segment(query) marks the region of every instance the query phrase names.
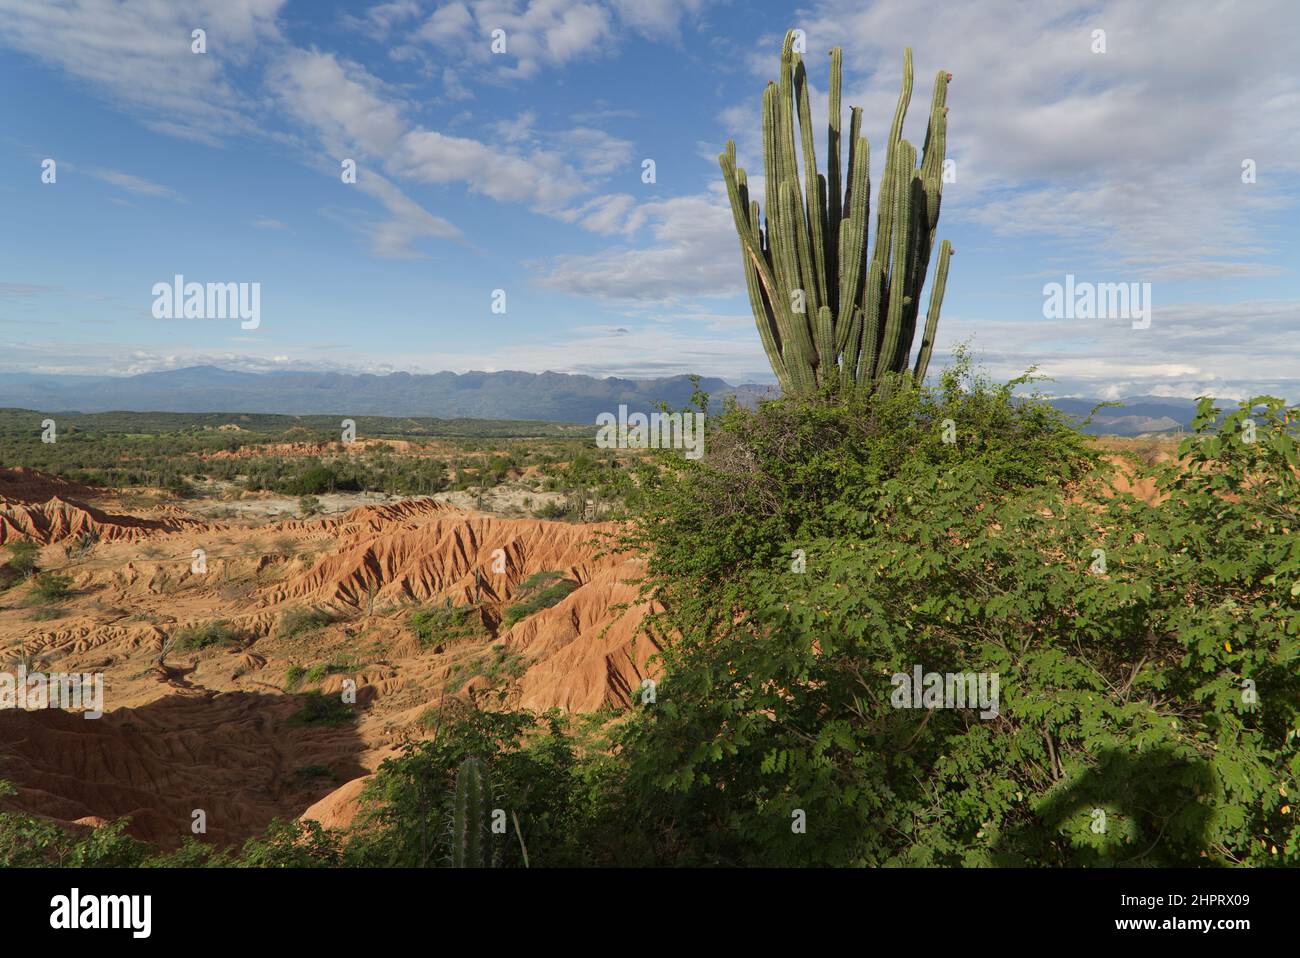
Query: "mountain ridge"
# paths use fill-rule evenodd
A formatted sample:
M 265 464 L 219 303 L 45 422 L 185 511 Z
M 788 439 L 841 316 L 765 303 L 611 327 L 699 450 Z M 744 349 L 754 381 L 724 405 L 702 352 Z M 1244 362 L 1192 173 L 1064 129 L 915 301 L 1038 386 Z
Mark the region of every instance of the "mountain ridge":
M 252 373 L 209 364 L 121 376 L 0 372 L 0 407 L 86 413 L 118 411 L 195 413 L 200 412 L 312 414 L 530 420 L 573 423 L 593 423 L 597 415 L 626 404 L 630 412 L 652 412 L 662 402 L 675 409 L 687 406 L 696 385 L 689 374 L 645 379 L 513 370 L 422 373 L 352 373 L 335 371 L 285 370 Z M 1194 415 L 1195 399 L 1137 396 L 1125 398 L 1123 407 L 1101 409 L 1085 431 L 1128 436 L 1186 428 Z M 776 386 L 752 383 L 733 385 L 718 377 L 700 377 L 699 386 L 715 404 L 732 395 L 747 406 L 776 393 Z M 1056 408 L 1082 420 L 1101 400 L 1067 397 L 1050 400 Z

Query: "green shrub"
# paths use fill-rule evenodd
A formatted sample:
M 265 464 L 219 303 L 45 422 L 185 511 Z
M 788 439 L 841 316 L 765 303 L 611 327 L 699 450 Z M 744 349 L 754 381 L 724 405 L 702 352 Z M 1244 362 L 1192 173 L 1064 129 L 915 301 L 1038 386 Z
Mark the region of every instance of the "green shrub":
M 655 625 L 682 635 L 665 650 L 656 704 L 641 709 L 619 739 L 625 815 L 650 834 L 672 831 L 651 853 L 661 863 L 755 865 L 1294 865 L 1300 862 L 1300 832 L 1288 799 L 1300 786 L 1300 671 L 1294 667 L 1300 624 L 1296 427 L 1273 399 L 1252 403 L 1258 441 L 1243 443 L 1245 407 L 1214 430 L 1215 410 L 1207 401 L 1183 450 L 1194 466 L 1167 469 L 1159 481 L 1169 497 L 1156 506 L 1108 493 L 1099 478 L 1061 486 L 1087 463 L 1077 438 L 1040 409 L 977 386 L 969 395 L 893 397 L 894 425 L 870 439 L 871 420 L 821 406 L 785 403 L 724 417 L 703 464 L 666 474 L 638 534 L 651 553 L 651 587 L 667 608 Z M 969 708 L 899 709 L 892 677 L 924 672 L 999 675 L 1000 705 L 992 718 Z M 949 451 L 927 437 L 943 418 L 955 419 L 962 442 Z M 790 827 L 796 810 L 806 818 L 805 834 Z
M 173 645 L 178 650 L 198 650 L 217 645 L 240 645 L 245 637 L 243 633 L 227 621 L 221 620 L 199 625 L 194 625 L 178 630 L 172 634 Z
M 338 480 L 338 474 L 332 469 L 319 464 L 306 469 L 299 475 L 282 483 L 280 490 L 291 495 L 312 496 L 334 491 Z
M 190 499 L 195 498 L 198 494 L 197 489 L 189 482 L 180 476 L 170 476 L 163 482 L 162 487 L 167 491 L 178 498 L 185 499 Z
M 42 604 L 51 604 L 63 601 L 71 596 L 71 578 L 51 572 L 36 575 L 33 583 L 32 600 Z
M 627 832 L 626 823 L 601 815 L 600 796 L 607 795 L 605 759 L 597 757 L 585 763 L 576 756 L 581 743 L 570 733 L 567 722 L 555 712 L 540 719 L 526 712 L 469 712 L 445 713 L 437 721 L 439 732 L 435 739 L 405 743 L 399 754 L 384 761 L 366 788 L 356 833 L 365 840 L 352 845 L 353 862 L 370 866 L 405 867 L 449 866 L 452 860 L 451 823 L 456 771 L 468 759 L 480 759 L 488 768 L 492 784 L 492 806 L 510 810 L 504 834 L 490 833 L 488 850 L 495 865 L 521 868 L 524 850 L 515 828 L 518 821 L 532 864 L 563 866 L 614 860 L 607 844 Z
M 301 607 L 287 610 L 280 615 L 277 624 L 277 637 L 283 639 L 294 638 L 320 629 L 337 621 L 339 616 L 329 610 L 316 608 Z
M 569 520 L 579 518 L 581 514 L 581 502 L 579 498 L 573 496 L 561 502 L 554 501 L 548 502 L 533 510 L 532 515 L 536 518 L 547 520 Z
M 457 607 L 448 606 L 444 607 L 418 610 L 412 613 L 407 622 L 416 635 L 422 647 L 430 647 L 444 640 L 471 636 L 482 632 L 481 626 L 476 609 L 470 605 Z
M 521 582 L 518 589 L 519 593 L 527 593 L 549 585 L 564 578 L 564 574 L 557 570 L 544 570 L 533 574 Z
M 305 671 L 304 680 L 310 683 L 318 683 L 329 675 L 355 672 L 360 668 L 356 662 L 341 660 L 335 660 L 327 663 L 318 663 Z
M 150 850 L 149 846 L 125 834 L 128 820 L 120 819 L 84 832 L 74 832 L 61 827 L 52 820 L 19 813 L 0 812 L 0 867 L 90 867 L 111 868 L 134 867 L 143 863 Z M 0 796 L 10 796 L 17 793 L 12 783 L 0 780 Z
M 543 609 L 552 607 L 557 604 L 578 587 L 578 583 L 562 578 L 562 573 L 555 571 L 542 571 L 531 576 L 521 584 L 517 595 L 521 600 L 507 607 L 504 612 L 502 622 L 503 628 L 509 628 L 519 621 Z
M 37 572 L 37 564 L 40 546 L 31 540 L 25 540 L 12 543 L 7 546 L 9 557 L 6 566 L 20 577 L 29 577 Z
M 50 605 L 41 605 L 31 610 L 27 617 L 30 621 L 47 621 L 56 620 L 64 617 L 68 612 L 66 608 L 61 605 L 55 604 Z
M 337 780 L 337 776 L 329 766 L 318 763 L 313 763 L 296 769 L 292 776 L 294 780 L 304 783 L 319 779 Z
M 344 863 L 343 850 L 337 833 L 323 827 L 318 821 L 310 820 L 274 821 L 262 836 L 248 840 L 240 850 L 234 863 L 238 867 L 279 868 L 335 867 Z
M 356 720 L 356 714 L 352 707 L 342 701 L 339 695 L 326 695 L 316 690 L 305 693 L 299 710 L 290 717 L 289 724 L 296 726 L 335 726 L 347 724 Z

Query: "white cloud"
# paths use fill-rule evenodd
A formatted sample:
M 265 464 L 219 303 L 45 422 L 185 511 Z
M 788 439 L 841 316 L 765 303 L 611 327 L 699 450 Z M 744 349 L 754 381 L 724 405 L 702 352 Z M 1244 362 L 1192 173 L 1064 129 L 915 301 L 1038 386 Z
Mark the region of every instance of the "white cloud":
M 167 133 L 218 145 L 224 133 L 253 129 L 236 88 L 237 68 L 261 40 L 277 37 L 276 17 L 285 0 L 193 0 L 187 3 L 120 3 L 109 0 L 0 0 L 0 40 L 87 82 L 113 103 L 135 111 L 148 125 Z M 191 30 L 200 26 L 207 31 L 208 53 L 191 53 Z
M 379 256 L 396 259 L 409 259 L 421 256 L 414 244 L 418 240 L 425 237 L 452 240 L 462 240 L 462 233 L 454 224 L 429 212 L 408 197 L 388 180 L 376 173 L 368 171 L 358 177 L 357 186 L 364 192 L 380 201 L 392 216 L 391 220 L 361 228 L 371 237 L 373 251 Z
M 673 39 L 677 37 L 684 19 L 699 14 L 706 6 L 705 0 L 613 0 L 613 6 L 621 21 L 646 36 L 661 39 Z
M 1243 16 L 1208 2 L 1084 3 L 1079 0 L 1043 0 L 1028 7 L 1013 0 L 991 0 L 948 8 L 942 17 L 917 18 L 905 2 L 865 5 L 847 0 L 819 0 L 800 25 L 808 31 L 810 51 L 842 43 L 850 79 L 844 101 L 866 107 L 864 119 L 872 144 L 879 143 L 897 95 L 899 50 L 914 46 L 917 86 L 906 132 L 918 143 L 923 134 L 931 76 L 940 68 L 952 71 L 948 154 L 957 161 L 957 182 L 945 190 L 946 219 L 966 218 L 998 233 L 1078 242 L 1083 263 L 1148 271 L 1144 278 L 1203 275 L 1246 276 L 1266 274 L 1276 252 L 1262 228 L 1295 198 L 1285 179 L 1300 171 L 1300 79 L 1293 68 L 1300 49 L 1294 30 L 1285 39 L 1276 27 L 1294 16 L 1289 0 L 1262 0 Z M 1252 186 L 1241 184 L 1241 163 L 1250 157 L 1271 174 Z M 1091 30 L 1107 30 L 1107 53 L 1091 53 Z M 820 81 L 826 68 L 819 57 L 813 77 Z M 999 51 L 994 68 L 989 51 Z
M 341 61 L 333 54 L 295 50 L 285 54 L 270 72 L 269 82 L 290 114 L 311 126 L 327 148 L 336 154 L 359 152 L 371 155 L 385 155 L 395 150 L 406 128 L 399 108 L 387 98 L 381 83 L 357 64 Z
M 625 34 L 632 33 L 660 41 L 676 39 L 684 20 L 699 15 L 709 0 L 615 0 L 606 3 L 595 0 L 475 0 L 443 4 L 420 27 L 415 38 L 443 52 L 453 52 L 500 80 L 530 79 L 548 67 L 559 67 L 571 62 L 608 56 L 616 50 Z M 491 49 L 491 34 L 497 29 L 505 32 L 506 52 L 495 55 Z
M 451 2 L 439 7 L 420 28 L 419 37 L 439 45 L 462 41 L 468 38 L 475 25 L 474 17 L 467 6 L 460 2 Z
M 947 314 L 939 327 L 935 363 L 945 360 L 954 343 L 967 341 L 996 377 L 1010 378 L 1033 366 L 1057 380 L 1053 392 L 1097 396 L 1109 385 L 1121 395 L 1195 396 L 1206 392 L 1227 397 L 1265 391 L 1294 400 L 1300 399 L 1300 341 L 1293 332 L 1300 327 L 1300 300 L 1251 300 L 1234 303 L 1163 303 L 1156 297 L 1149 329 L 1133 329 L 1129 320 L 1076 320 L 994 321 Z
M 170 188 L 139 177 L 118 171 L 102 169 L 90 170 L 89 175 L 104 182 L 138 195 L 169 199 L 183 202 L 184 198 Z
M 629 215 L 635 206 L 635 198 L 628 194 L 598 196 L 577 207 L 567 211 L 563 217 L 566 221 L 576 222 L 589 231 L 605 235 L 612 235 L 624 232 Z
M 632 234 L 644 231 L 652 241 L 642 248 L 615 247 L 590 255 L 563 255 L 531 264 L 543 285 L 573 294 L 605 300 L 623 300 L 657 303 L 677 303 L 699 296 L 714 297 L 731 296 L 743 291 L 739 249 L 729 210 L 713 195 L 681 197 L 645 203 L 628 211 L 619 197 L 607 197 L 590 212 L 603 232 L 611 232 L 614 218 L 624 216 L 623 231 Z

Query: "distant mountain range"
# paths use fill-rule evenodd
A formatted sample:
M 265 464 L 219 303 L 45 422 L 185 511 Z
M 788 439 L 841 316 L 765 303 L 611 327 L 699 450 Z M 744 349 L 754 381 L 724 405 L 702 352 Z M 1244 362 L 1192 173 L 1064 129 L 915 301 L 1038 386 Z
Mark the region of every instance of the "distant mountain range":
M 0 373 L 0 405 L 49 412 L 103 412 L 107 411 L 320 414 L 538 420 L 592 424 L 600 412 L 615 412 L 621 403 L 633 411 L 652 412 L 661 401 L 676 409 L 687 405 L 694 387 L 688 375 L 650 379 L 603 378 L 548 372 L 538 374 L 518 371 L 417 374 L 401 372 L 382 375 L 297 371 L 250 373 L 206 365 L 123 377 Z M 1193 417 L 1195 400 L 1142 396 L 1124 400 L 1124 409 L 1103 409 L 1086 431 L 1127 436 L 1185 428 Z M 715 403 L 732 394 L 747 406 L 775 393 L 775 387 L 756 384 L 732 385 L 718 378 L 702 378 L 699 385 Z M 1095 399 L 1054 399 L 1056 408 L 1082 419 L 1096 404 Z
M 617 412 L 618 404 L 626 404 L 630 411 L 653 411 L 661 401 L 679 409 L 688 403 L 695 386 L 687 375 L 653 379 L 598 378 L 549 372 L 533 373 L 515 371 L 420 374 L 398 372 L 385 375 L 298 371 L 251 373 L 206 365 L 123 377 L 0 373 L 0 405 L 50 412 L 217 412 L 399 416 L 434 416 L 442 418 L 523 419 L 593 424 L 598 412 Z M 729 394 L 749 403 L 774 392 L 774 387 L 755 385 L 732 386 L 718 378 L 701 378 L 700 386 L 716 403 Z
M 1191 398 L 1173 398 L 1149 396 L 1138 396 L 1121 399 L 1122 407 L 1109 407 L 1099 410 L 1083 431 L 1095 435 L 1109 435 L 1130 436 L 1187 429 L 1195 416 L 1196 400 Z M 1102 400 L 1079 398 L 1059 398 L 1050 401 L 1056 408 L 1082 421 Z M 1219 403 L 1221 408 L 1232 405 L 1227 400 Z

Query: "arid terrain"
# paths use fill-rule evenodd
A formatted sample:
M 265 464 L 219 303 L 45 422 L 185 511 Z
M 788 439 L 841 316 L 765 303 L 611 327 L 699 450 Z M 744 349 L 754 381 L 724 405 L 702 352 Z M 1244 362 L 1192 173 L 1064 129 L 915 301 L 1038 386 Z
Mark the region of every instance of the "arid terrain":
M 322 515 L 296 516 L 296 499 L 267 493 L 232 497 L 228 489 L 204 487 L 185 500 L 87 486 L 21 467 L 0 470 L 0 546 L 35 541 L 38 573 L 67 577 L 64 593 L 42 602 L 30 577 L 0 593 L 0 653 L 8 670 L 103 674 L 105 715 L 97 720 L 54 709 L 0 713 L 0 777 L 19 789 L 2 806 L 70 823 L 95 824 L 127 815 L 134 835 L 166 847 L 189 837 L 194 809 L 206 812 L 208 840 L 226 844 L 257 834 L 273 819 L 308 815 L 331 825 L 348 820 L 363 779 L 405 738 L 427 735 L 438 709 L 453 700 L 583 712 L 624 705 L 650 670 L 656 643 L 639 628 L 645 608 L 637 604 L 637 561 L 607 548 L 616 524 L 513 518 L 473 509 L 478 496 L 453 491 L 416 498 L 352 492 L 321 496 Z M 355 682 L 355 702 L 344 715 L 312 712 L 321 696 L 339 702 Z M 508 509 L 520 492 L 504 487 L 488 490 L 486 506 Z M 411 623 L 421 611 L 428 617 L 422 630 Z

